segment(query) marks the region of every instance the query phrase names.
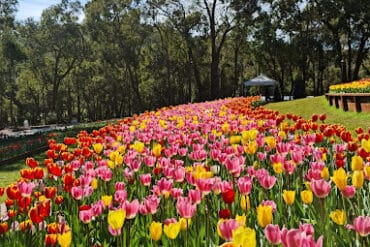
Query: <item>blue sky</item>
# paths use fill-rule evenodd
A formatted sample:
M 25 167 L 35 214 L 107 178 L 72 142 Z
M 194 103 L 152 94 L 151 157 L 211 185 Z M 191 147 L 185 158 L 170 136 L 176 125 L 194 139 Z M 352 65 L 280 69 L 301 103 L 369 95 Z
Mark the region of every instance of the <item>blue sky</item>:
M 16 14 L 16 19 L 19 20 L 24 20 L 28 18 L 28 17 L 32 17 L 36 20 L 39 20 L 41 16 L 42 11 L 47 8 L 54 4 L 56 4 L 60 2 L 60 0 L 18 0 L 18 4 L 17 8 L 18 10 Z M 87 1 L 88 0 L 80 0 L 81 4 L 84 5 Z

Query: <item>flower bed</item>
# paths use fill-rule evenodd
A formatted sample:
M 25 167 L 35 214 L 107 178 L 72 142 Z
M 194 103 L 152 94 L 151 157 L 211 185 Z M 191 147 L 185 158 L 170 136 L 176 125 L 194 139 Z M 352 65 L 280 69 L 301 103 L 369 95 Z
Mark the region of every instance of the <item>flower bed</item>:
M 362 112 L 370 112 L 370 81 L 369 77 L 361 80 L 348 83 L 339 84 L 335 85 L 331 85 L 329 88 L 329 93 L 326 94 L 326 97 L 330 105 L 334 105 L 337 108 L 341 109 L 345 111 Z
M 230 99 L 165 108 L 123 120 L 117 125 L 112 124 L 92 132 L 81 131 L 78 136 L 64 139 L 64 144 L 49 140 L 48 158 L 41 164 L 30 157 L 26 162 L 29 168 L 20 171 L 23 178 L 6 188 L 0 188 L 0 195 L 6 194 L 7 199 L 0 216 L 0 246 L 55 246 L 130 246 L 265 246 L 270 244 L 288 246 L 369 246 L 370 220 L 369 213 L 370 145 L 369 134 L 358 128 L 356 139 L 342 126 L 325 124 L 325 115 L 314 115 L 308 121 L 291 114 L 283 115 L 260 107 L 252 108 L 251 104 L 257 97 Z
M 355 94 L 362 93 L 370 93 L 370 78 L 365 78 L 360 80 L 347 83 L 332 85 L 329 88 L 329 93 L 357 93 Z

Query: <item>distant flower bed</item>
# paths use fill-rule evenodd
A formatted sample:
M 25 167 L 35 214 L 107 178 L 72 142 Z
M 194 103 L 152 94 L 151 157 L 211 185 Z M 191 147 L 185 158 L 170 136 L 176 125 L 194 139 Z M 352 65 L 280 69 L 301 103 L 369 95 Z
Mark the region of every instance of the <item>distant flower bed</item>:
M 336 85 L 331 85 L 329 88 L 329 92 L 332 93 L 370 93 L 370 78 L 365 78 L 360 80 L 347 83 L 338 84 Z

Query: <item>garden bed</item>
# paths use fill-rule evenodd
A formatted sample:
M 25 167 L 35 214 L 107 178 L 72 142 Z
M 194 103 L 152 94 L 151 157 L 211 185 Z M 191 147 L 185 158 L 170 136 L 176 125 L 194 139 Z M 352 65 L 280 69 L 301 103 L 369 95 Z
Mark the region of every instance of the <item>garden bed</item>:
M 327 93 L 326 96 L 327 100 L 328 100 L 330 105 L 342 110 L 346 111 L 359 112 L 370 112 L 370 93 Z

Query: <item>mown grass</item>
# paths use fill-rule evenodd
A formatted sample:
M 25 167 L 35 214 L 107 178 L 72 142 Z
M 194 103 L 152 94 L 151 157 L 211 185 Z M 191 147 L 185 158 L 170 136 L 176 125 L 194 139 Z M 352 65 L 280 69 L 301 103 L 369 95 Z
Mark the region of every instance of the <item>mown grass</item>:
M 306 119 L 308 119 L 314 114 L 321 114 L 325 113 L 327 116 L 326 124 L 327 123 L 344 125 L 347 129 L 353 133 L 357 127 L 362 127 L 366 132 L 370 125 L 370 113 L 366 113 L 346 112 L 340 109 L 336 109 L 334 106 L 330 106 L 324 95 L 319 97 L 307 98 L 281 102 L 271 103 L 264 105 L 265 108 L 274 110 L 278 111 L 283 114 L 288 113 L 293 113 L 301 116 Z

